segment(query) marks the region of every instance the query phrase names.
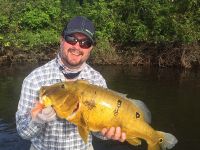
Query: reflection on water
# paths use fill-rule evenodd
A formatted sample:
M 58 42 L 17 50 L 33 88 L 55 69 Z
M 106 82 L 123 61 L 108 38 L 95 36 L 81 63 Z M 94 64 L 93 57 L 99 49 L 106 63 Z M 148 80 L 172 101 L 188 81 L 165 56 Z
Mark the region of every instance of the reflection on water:
M 179 142 L 173 150 L 181 150 L 198 149 L 200 146 L 200 121 L 199 117 L 200 111 L 199 109 L 200 103 L 199 99 L 200 95 L 200 72 L 186 71 L 186 72 L 174 69 L 138 68 L 127 66 L 95 66 L 95 68 L 101 72 L 106 79 L 109 88 L 128 95 L 128 97 L 143 100 L 152 112 L 152 125 L 155 129 L 169 132 L 173 134 L 178 138 Z M 20 137 L 16 134 L 15 125 L 15 114 L 20 93 L 21 85 L 24 78 L 35 66 L 20 66 L 22 67 L 0 69 L 0 98 L 1 96 L 0 105 L 0 150 L 8 150 L 15 146 L 14 150 L 21 150 L 23 145 L 23 150 L 28 145 L 27 141 L 22 141 Z

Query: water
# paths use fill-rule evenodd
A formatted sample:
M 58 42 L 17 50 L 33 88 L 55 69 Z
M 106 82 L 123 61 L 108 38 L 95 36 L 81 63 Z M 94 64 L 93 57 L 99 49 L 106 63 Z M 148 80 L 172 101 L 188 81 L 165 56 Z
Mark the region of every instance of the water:
M 200 105 L 200 72 L 196 71 L 182 71 L 174 69 L 139 68 L 127 66 L 94 66 L 99 71 L 100 71 L 107 81 L 108 87 L 119 92 L 126 94 L 128 97 L 143 100 L 152 112 L 152 125 L 155 129 L 169 132 L 173 134 L 178 138 L 179 142 L 173 150 L 180 150 L 199 149 L 200 145 L 200 121 L 199 117 L 200 111 L 199 109 Z M 23 67 L 3 68 L 0 71 L 0 150 L 27 150 L 30 143 L 21 139 L 16 133 L 15 124 L 15 114 L 17 107 L 22 82 L 24 78 L 35 66 L 21 66 Z
M 32 67 L 34 66 L 22 66 L 24 67 L 6 68 L 1 68 L 0 71 L 0 150 L 28 150 L 30 146 L 30 142 L 26 140 L 22 140 L 20 136 L 17 134 L 15 126 L 15 113 L 17 109 L 18 102 L 20 94 L 21 86 L 24 77 L 30 72 Z

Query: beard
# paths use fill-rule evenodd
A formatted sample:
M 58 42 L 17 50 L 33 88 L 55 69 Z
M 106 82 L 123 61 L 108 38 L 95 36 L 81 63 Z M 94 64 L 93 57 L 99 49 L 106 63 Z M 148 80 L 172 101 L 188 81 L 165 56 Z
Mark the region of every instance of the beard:
M 61 49 L 60 54 L 62 61 L 64 64 L 65 65 L 69 68 L 74 69 L 81 67 L 86 61 L 88 59 L 89 55 L 84 57 L 82 56 L 84 56 L 84 52 L 81 51 L 81 50 L 74 48 L 70 48 L 67 50 Z

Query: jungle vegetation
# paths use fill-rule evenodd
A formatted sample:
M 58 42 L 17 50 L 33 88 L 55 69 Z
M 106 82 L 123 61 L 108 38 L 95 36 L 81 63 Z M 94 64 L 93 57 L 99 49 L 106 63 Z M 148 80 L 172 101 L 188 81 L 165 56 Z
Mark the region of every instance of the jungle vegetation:
M 36 0 L 0 0 L 0 64 L 10 63 L 36 62 L 48 60 L 55 56 L 55 54 L 59 48 L 59 39 L 64 25 L 74 16 L 82 15 L 87 17 L 94 22 L 96 29 L 96 36 L 97 44 L 95 47 L 90 60 L 91 63 L 106 64 L 122 64 L 145 65 L 156 65 L 160 67 L 178 67 L 187 68 L 198 67 L 200 63 L 200 0 Z

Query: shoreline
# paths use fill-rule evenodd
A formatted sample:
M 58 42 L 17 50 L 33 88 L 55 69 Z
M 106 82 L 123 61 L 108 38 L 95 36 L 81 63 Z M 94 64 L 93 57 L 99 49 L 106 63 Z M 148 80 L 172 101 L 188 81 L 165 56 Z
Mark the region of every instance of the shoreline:
M 147 47 L 142 49 L 141 47 L 136 47 L 138 48 L 134 48 L 131 50 L 123 50 L 116 52 L 115 50 L 99 52 L 97 47 L 92 53 L 88 61 L 89 64 L 104 65 L 122 65 L 145 66 L 155 66 L 161 68 L 170 68 L 175 67 L 173 68 L 192 69 L 199 69 L 200 67 L 200 54 L 193 53 L 199 49 L 196 49 L 192 50 L 188 48 L 183 49 L 179 48 L 173 48 L 169 50 L 170 49 L 161 51 L 163 52 L 157 52 L 160 51 L 151 47 Z M 53 49 L 53 47 L 51 50 L 46 51 L 48 50 L 33 51 L 35 50 L 27 51 L 17 51 L 9 50 L 3 53 L 0 53 L 0 67 L 4 66 L 8 66 L 24 64 L 24 63 L 33 64 L 41 64 L 41 63 L 49 61 L 56 57 L 57 51 L 58 48 Z

